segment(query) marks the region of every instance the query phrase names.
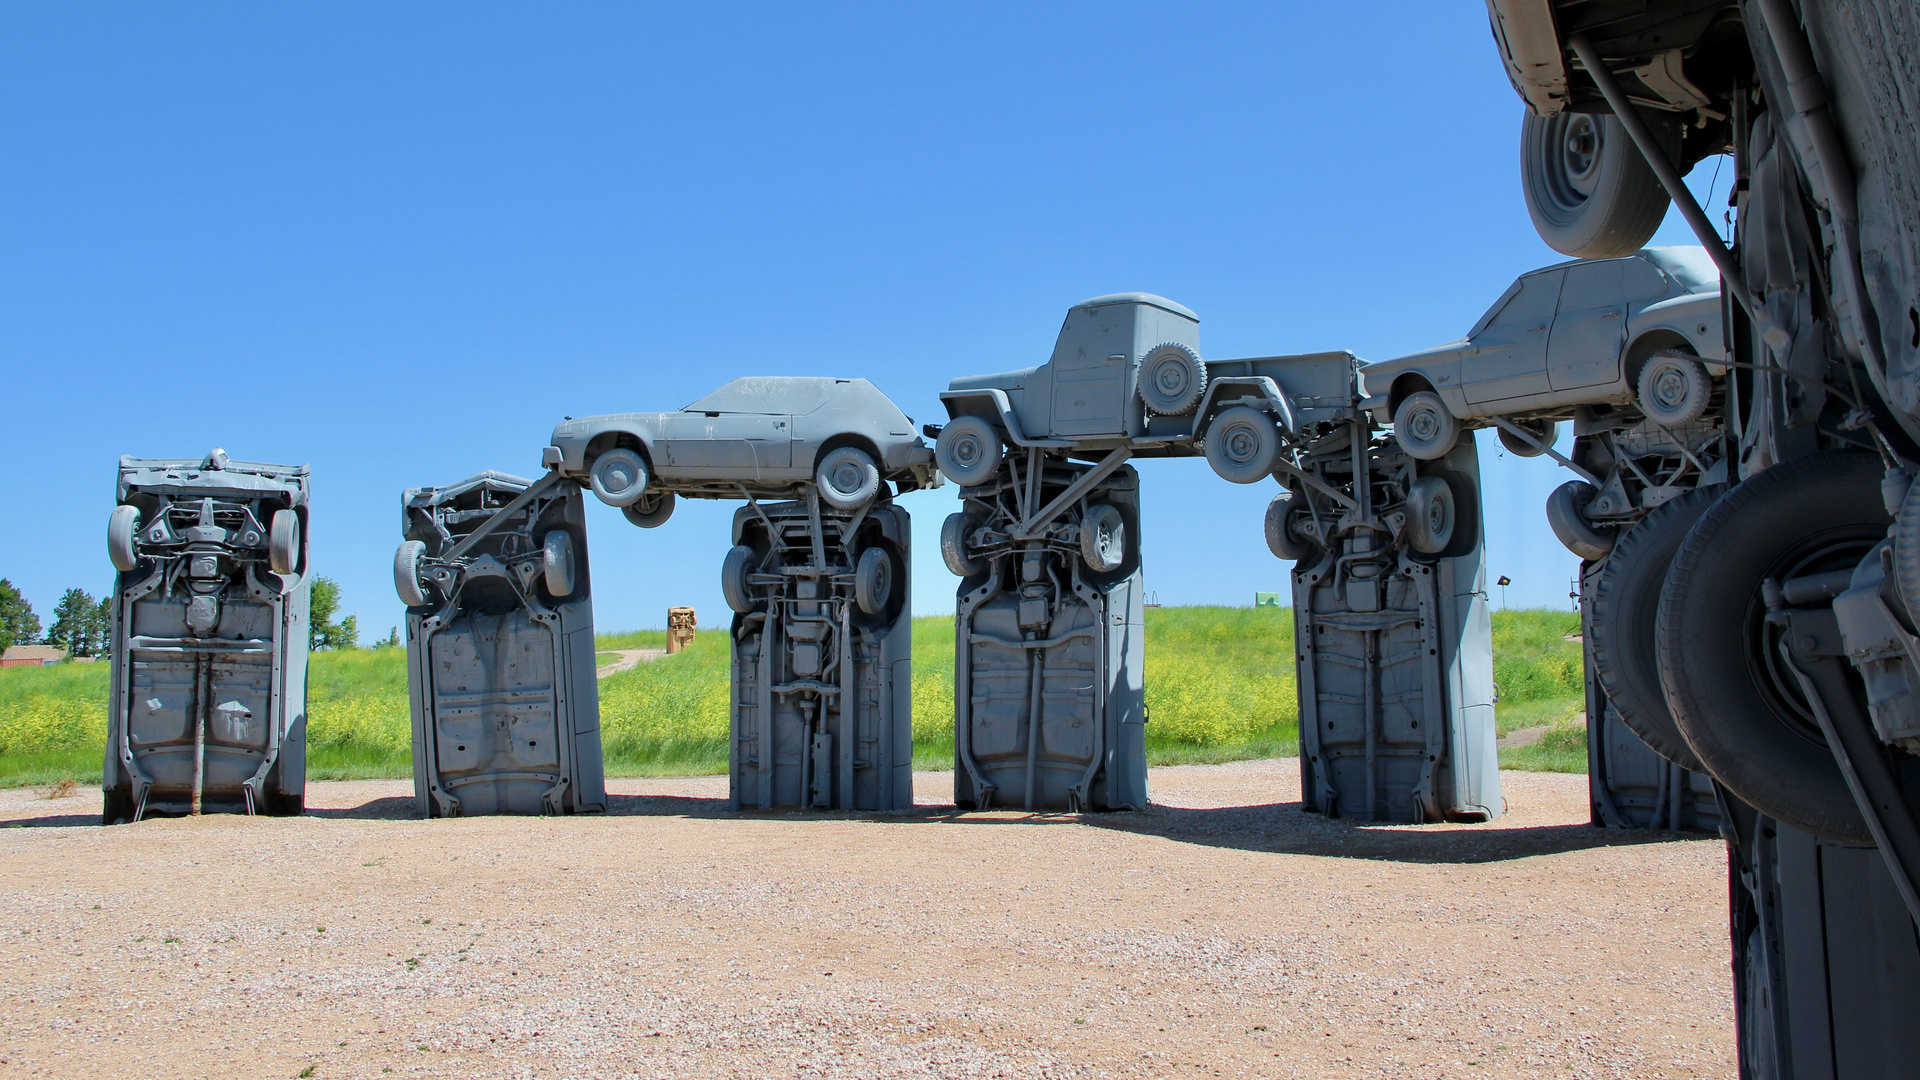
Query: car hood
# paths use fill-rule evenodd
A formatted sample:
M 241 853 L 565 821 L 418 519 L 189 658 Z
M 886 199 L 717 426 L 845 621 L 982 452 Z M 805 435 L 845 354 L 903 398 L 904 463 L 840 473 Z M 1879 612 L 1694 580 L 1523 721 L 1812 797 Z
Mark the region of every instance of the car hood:
M 1040 369 L 1036 366 L 1014 371 L 993 374 L 968 376 L 954 379 L 949 383 L 949 390 L 999 389 L 1008 390 L 1022 389 L 1027 379 Z

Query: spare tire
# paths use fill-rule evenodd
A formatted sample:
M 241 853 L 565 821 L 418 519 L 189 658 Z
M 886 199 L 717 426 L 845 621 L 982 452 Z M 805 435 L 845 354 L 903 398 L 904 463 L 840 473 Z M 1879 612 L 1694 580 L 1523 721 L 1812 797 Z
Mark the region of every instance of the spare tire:
M 1662 687 L 1679 730 L 1702 763 L 1733 794 L 1769 816 L 1822 837 L 1852 843 L 1871 842 L 1866 826 L 1793 673 L 1785 669 L 1779 651 L 1781 628 L 1768 623 L 1761 583 L 1853 568 L 1888 531 L 1889 518 L 1880 493 L 1884 470 L 1877 455 L 1833 450 L 1792 460 L 1766 469 L 1729 490 L 1702 515 L 1674 556 L 1657 616 L 1657 653 Z
M 1550 528 L 1565 547 L 1584 561 L 1596 561 L 1605 557 L 1615 543 L 1616 534 L 1600 531 L 1588 522 L 1583 513 L 1585 507 L 1597 494 L 1597 488 L 1584 480 L 1571 480 L 1561 485 L 1551 493 L 1546 505 L 1546 514 Z
M 406 540 L 398 548 L 395 555 L 393 569 L 396 592 L 405 605 L 411 608 L 427 606 L 433 602 L 422 583 L 420 569 L 421 560 L 425 557 L 426 545 L 419 540 Z
M 942 428 L 935 442 L 935 462 L 939 471 L 961 488 L 978 486 L 991 479 L 999 470 L 1004 450 L 1000 434 L 991 422 L 981 416 L 967 415 L 957 417 Z
M 1571 257 L 1603 259 L 1629 256 L 1649 242 L 1665 216 L 1670 200 L 1653 171 L 1616 116 L 1565 111 L 1547 118 L 1526 112 L 1521 135 L 1521 178 L 1526 204 L 1539 237 L 1552 248 Z
M 1619 538 L 1603 565 L 1595 588 L 1588 633 L 1596 676 L 1624 723 L 1659 755 L 1690 770 L 1702 770 L 1701 763 L 1679 731 L 1661 687 L 1655 640 L 1658 611 L 1668 571 L 1675 553 L 1700 517 L 1725 491 L 1724 484 L 1691 490 L 1655 508 Z

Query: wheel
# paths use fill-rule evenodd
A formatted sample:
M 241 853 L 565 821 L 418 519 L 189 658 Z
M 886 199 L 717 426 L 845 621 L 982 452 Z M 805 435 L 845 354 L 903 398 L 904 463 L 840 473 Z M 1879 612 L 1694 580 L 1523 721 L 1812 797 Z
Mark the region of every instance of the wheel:
M 944 562 L 952 574 L 963 578 L 970 577 L 984 570 L 984 562 L 971 556 L 966 550 L 965 539 L 967 521 L 965 513 L 952 513 L 943 522 L 941 537 L 941 551 Z
M 1163 415 L 1182 415 L 1190 411 L 1198 404 L 1206 383 L 1206 371 L 1204 363 L 1192 349 L 1182 344 L 1170 343 L 1156 346 L 1140 361 L 1137 384 L 1140 397 L 1152 412 Z
M 893 586 L 893 568 L 891 559 L 884 549 L 876 547 L 864 551 L 857 563 L 855 577 L 855 602 L 863 613 L 871 615 L 882 614 L 888 606 Z
M 835 508 L 854 511 L 871 502 L 878 492 L 881 484 L 879 473 L 871 455 L 856 447 L 844 446 L 829 451 L 822 457 L 816 470 L 815 481 L 822 499 Z
M 1409 394 L 1394 411 L 1394 433 L 1401 447 L 1411 456 L 1420 460 L 1435 460 L 1446 456 L 1458 442 L 1460 430 L 1458 421 L 1437 393 L 1429 389 Z
M 1303 506 L 1303 501 L 1293 490 L 1282 490 L 1273 497 L 1265 513 L 1264 529 L 1267 546 L 1276 558 L 1296 562 L 1309 558 L 1317 551 L 1314 546 L 1298 538 L 1292 530 L 1293 518 Z
M 1771 817 L 1826 838 L 1857 843 L 1871 842 L 1865 824 L 1792 671 L 1788 671 L 1779 649 L 1783 628 L 1768 623 L 1762 582 L 1851 569 L 1886 533 L 1889 521 L 1880 495 L 1883 469 L 1878 456 L 1854 452 L 1827 452 L 1790 460 L 1762 471 L 1734 487 L 1707 510 L 1678 549 L 1665 580 L 1657 618 L 1657 655 L 1662 687 L 1681 733 L 1709 772 L 1739 798 Z
M 110 516 L 108 532 L 108 551 L 111 563 L 117 571 L 126 572 L 135 569 L 139 560 L 134 544 L 141 522 L 139 510 L 135 506 L 123 504 L 115 507 Z
M 1223 410 L 1208 426 L 1205 438 L 1207 461 L 1218 476 L 1230 482 L 1245 484 L 1257 482 L 1272 473 L 1280 442 L 1277 428 L 1271 416 L 1253 406 L 1239 405 Z
M 748 576 L 753 570 L 758 558 L 752 549 L 743 545 L 735 545 L 725 556 L 721 572 L 723 596 L 729 608 L 738 613 L 751 612 L 755 606 L 748 584 Z
M 644 496 L 650 477 L 645 463 L 637 452 L 631 449 L 619 448 L 603 452 L 594 459 L 589 471 L 589 485 L 597 497 L 607 505 L 623 508 L 634 504 Z
M 1661 594 L 1675 552 L 1703 513 L 1725 490 L 1724 485 L 1692 490 L 1657 507 L 1619 537 L 1599 573 L 1588 631 L 1597 678 L 1625 724 L 1659 755 L 1690 770 L 1700 771 L 1703 765 L 1682 736 L 1661 689 L 1655 646 L 1655 630 Z
M 1526 204 L 1539 237 L 1557 251 L 1577 258 L 1616 258 L 1635 253 L 1651 239 L 1665 215 L 1670 200 L 1657 178 L 1617 118 L 1609 114 L 1561 113 L 1552 117 L 1539 117 L 1527 112 L 1521 134 L 1521 175 Z
M 1546 420 L 1512 422 L 1539 441 L 1540 446 L 1536 446 L 1524 441 L 1503 427 L 1497 428 L 1499 441 L 1504 449 L 1518 457 L 1530 458 L 1542 455 L 1557 442 L 1559 427 L 1558 421 Z
M 1097 572 L 1105 573 L 1118 569 L 1124 561 L 1126 541 L 1124 521 L 1119 511 L 1110 504 L 1094 504 L 1088 508 L 1080 527 L 1080 541 L 1082 556 L 1088 567 Z
M 1555 535 L 1567 549 L 1585 561 L 1595 561 L 1604 558 L 1615 542 L 1616 535 L 1596 529 L 1584 516 L 1584 509 L 1597 494 L 1597 489 L 1585 481 L 1573 480 L 1562 484 L 1551 493 L 1546 505 L 1547 522 Z
M 269 564 L 274 573 L 290 576 L 298 571 L 300 559 L 300 523 L 297 513 L 290 509 L 280 509 L 273 514 L 269 528 Z
M 1699 420 L 1707 411 L 1713 383 L 1698 357 L 1678 352 L 1659 352 L 1649 357 L 1643 366 L 1636 385 L 1637 403 L 1647 418 L 1662 426 L 1677 427 Z
M 420 564 L 425 555 L 426 547 L 423 542 L 416 540 L 403 541 L 396 551 L 393 568 L 396 593 L 407 607 L 422 607 L 430 605 L 432 601 L 421 581 Z
M 637 501 L 621 508 L 623 515 L 630 523 L 643 528 L 655 528 L 667 521 L 673 514 L 678 499 L 673 492 L 659 492 L 649 496 L 644 496 Z
M 131 821 L 135 810 L 134 798 L 130 785 L 118 785 L 104 789 L 102 825 L 114 825 Z
M 1443 477 L 1425 476 L 1417 479 L 1409 485 L 1404 507 L 1406 518 L 1406 535 L 1411 548 L 1425 554 L 1436 554 L 1446 549 L 1452 539 L 1456 521 L 1456 512 L 1453 490 Z
M 549 595 L 556 599 L 563 599 L 571 595 L 574 589 L 574 551 L 571 535 L 563 529 L 554 529 L 546 534 L 542 546 L 542 565 L 544 584 Z
M 935 461 L 940 472 L 959 487 L 974 487 L 985 483 L 997 473 L 1003 453 L 1003 444 L 997 431 L 987 419 L 976 416 L 963 416 L 954 419 L 942 429 L 935 442 Z

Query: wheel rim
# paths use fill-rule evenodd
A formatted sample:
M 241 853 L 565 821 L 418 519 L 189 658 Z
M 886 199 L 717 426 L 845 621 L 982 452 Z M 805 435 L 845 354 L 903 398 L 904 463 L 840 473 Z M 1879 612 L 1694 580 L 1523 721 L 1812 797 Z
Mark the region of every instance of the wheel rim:
M 595 470 L 601 486 L 608 494 L 616 496 L 622 495 L 631 490 L 638 481 L 639 477 L 638 471 L 625 459 L 616 459 L 604 462 Z
M 1169 401 L 1181 398 L 1187 393 L 1191 385 L 1191 377 L 1185 365 L 1170 359 L 1158 364 L 1153 375 L 1153 384 L 1162 398 Z
M 1427 508 L 1427 528 L 1430 535 L 1436 537 L 1441 535 L 1449 528 L 1451 516 L 1450 508 L 1443 499 L 1436 498 L 1429 500 Z
M 1425 446 L 1438 440 L 1443 425 L 1436 411 L 1430 406 L 1423 405 L 1411 410 L 1404 423 L 1406 437 Z
M 1226 458 L 1231 464 L 1243 466 L 1252 463 L 1258 455 L 1261 444 L 1260 434 L 1245 424 L 1236 424 L 1225 433 L 1223 452 Z
M 862 486 L 864 479 L 864 471 L 859 464 L 851 461 L 842 461 L 831 469 L 828 477 L 829 483 L 839 495 L 850 496 L 856 494 Z
M 983 441 L 976 435 L 970 432 L 960 435 L 950 442 L 950 455 L 953 462 L 961 468 L 971 470 L 982 462 L 986 453 Z
M 1546 160 L 1542 171 L 1546 194 L 1557 208 L 1566 211 L 1578 210 L 1591 197 L 1597 186 L 1604 138 L 1599 124 L 1589 114 L 1563 113 L 1549 120 L 1543 144 Z
M 1654 403 L 1658 408 L 1671 412 L 1678 412 L 1685 406 L 1692 390 L 1692 382 L 1677 365 L 1666 363 L 1656 368 L 1652 386 Z

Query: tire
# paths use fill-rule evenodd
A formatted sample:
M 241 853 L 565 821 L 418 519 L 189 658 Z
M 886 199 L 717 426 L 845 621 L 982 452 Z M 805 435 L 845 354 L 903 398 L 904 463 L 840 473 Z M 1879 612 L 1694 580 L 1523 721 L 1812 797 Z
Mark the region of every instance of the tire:
M 979 416 L 963 416 L 954 419 L 942 429 L 935 442 L 935 463 L 940 472 L 959 487 L 974 487 L 986 483 L 998 472 L 1004 451 L 1002 440 L 991 422 Z
M 672 515 L 678 502 L 673 492 L 659 492 L 649 498 L 644 496 L 640 500 L 621 508 L 623 516 L 632 524 L 642 528 L 655 528 L 666 522 Z
M 1520 142 L 1522 186 L 1527 207 L 1538 236 L 1555 250 L 1572 257 L 1604 259 L 1628 256 L 1647 244 L 1665 216 L 1670 201 L 1654 173 L 1616 116 L 1565 112 L 1552 117 L 1537 117 L 1529 111 L 1524 117 Z
M 1445 457 L 1458 443 L 1460 431 L 1459 423 L 1438 394 L 1429 389 L 1409 394 L 1394 411 L 1393 423 L 1395 436 L 1403 450 L 1418 460 L 1435 460 Z
M 877 615 L 884 613 L 891 599 L 894 583 L 894 570 L 891 558 L 883 548 L 875 547 L 865 551 L 858 560 L 855 575 L 855 600 L 858 607 L 864 614 Z
M 638 453 L 631 449 L 619 448 L 603 452 L 595 458 L 589 470 L 589 486 L 596 496 L 606 505 L 623 508 L 638 502 L 645 494 L 650 478 L 647 466 Z
M 1657 507 L 1620 536 L 1599 573 L 1588 630 L 1596 676 L 1624 723 L 1656 753 L 1688 770 L 1702 771 L 1703 765 L 1687 743 L 1669 709 L 1660 682 L 1655 636 L 1660 600 L 1674 554 L 1705 510 L 1726 491 L 1724 486 L 1691 490 Z
M 1125 560 L 1127 536 L 1124 520 L 1118 509 L 1109 504 L 1101 503 L 1089 507 L 1080 525 L 1080 543 L 1082 556 L 1087 566 L 1095 572 L 1106 573 L 1118 569 Z
M 815 473 L 815 481 L 822 499 L 830 505 L 840 510 L 856 510 L 870 503 L 878 493 L 881 481 L 878 469 L 871 455 L 857 447 L 843 446 L 829 451 L 822 457 Z
M 728 607 L 737 613 L 747 613 L 755 609 L 755 605 L 747 580 L 759 558 L 752 549 L 743 545 L 735 545 L 725 556 L 721 572 L 723 596 Z
M 979 573 L 985 568 L 984 562 L 969 555 L 965 545 L 965 535 L 968 525 L 965 513 L 952 513 L 944 520 L 941 533 L 941 551 L 943 560 L 951 573 L 958 577 L 967 578 Z
M 1678 549 L 1667 575 L 1657 618 L 1657 651 L 1662 688 L 1681 733 L 1707 770 L 1736 796 L 1771 817 L 1825 838 L 1854 843 L 1871 842 L 1864 821 L 1793 676 L 1783 669 L 1778 649 L 1780 629 L 1767 624 L 1761 582 L 1850 568 L 1887 532 L 1888 516 L 1881 499 L 1882 466 L 1877 456 L 1854 452 L 1824 452 L 1775 465 L 1732 488 L 1706 511 Z
M 280 509 L 273 514 L 269 529 L 269 565 L 273 572 L 283 575 L 292 575 L 298 571 L 301 551 L 300 523 L 297 513 L 290 509 Z
M 1409 544 L 1415 551 L 1425 554 L 1436 554 L 1445 550 L 1452 541 L 1457 520 L 1456 506 L 1452 489 L 1443 477 L 1426 476 L 1415 480 L 1409 486 L 1404 506 L 1406 517 L 1405 534 Z
M 1299 562 L 1312 556 L 1318 549 L 1294 535 L 1291 528 L 1293 517 L 1303 501 L 1292 490 L 1282 490 L 1273 497 L 1265 513 L 1264 529 L 1267 546 L 1275 557 L 1286 561 Z
M 1578 480 L 1565 482 L 1551 493 L 1545 507 L 1548 523 L 1555 535 L 1568 550 L 1585 561 L 1596 561 L 1605 557 L 1614 545 L 1617 535 L 1597 529 L 1588 522 L 1583 513 L 1584 509 L 1598 493 L 1592 484 Z
M 1237 405 L 1222 411 L 1207 427 L 1205 457 L 1217 476 L 1230 482 L 1242 484 L 1254 483 L 1272 474 L 1280 443 L 1278 428 L 1270 415 L 1253 406 Z
M 544 584 L 549 595 L 555 599 L 563 599 L 573 594 L 575 582 L 575 566 L 573 542 L 570 534 L 563 529 L 554 529 L 546 534 L 542 544 L 542 567 Z
M 420 562 L 425 555 L 426 547 L 422 541 L 408 540 L 399 545 L 395 555 L 393 569 L 396 592 L 404 604 L 409 608 L 430 606 L 432 601 L 421 581 Z
M 138 507 L 123 504 L 115 507 L 110 516 L 108 531 L 108 551 L 111 563 L 117 571 L 126 572 L 134 570 L 140 561 L 135 548 L 135 539 L 140 529 L 141 519 Z
M 1193 349 L 1181 344 L 1170 343 L 1157 346 L 1150 350 L 1140 362 L 1137 381 L 1139 395 L 1148 408 L 1156 414 L 1172 416 L 1182 415 L 1192 410 L 1198 403 L 1203 393 L 1207 378 L 1205 364 Z
M 1512 421 L 1518 426 L 1537 439 L 1541 445 L 1537 447 L 1522 440 L 1503 427 L 1497 428 L 1499 441 L 1506 451 L 1518 457 L 1531 458 L 1543 455 L 1557 440 L 1559 432 L 1559 422 L 1550 420 L 1542 421 Z
M 1647 418 L 1662 426 L 1677 427 L 1697 421 L 1706 413 L 1713 388 L 1711 380 L 1700 360 L 1684 353 L 1664 351 L 1654 354 L 1645 361 L 1636 383 L 1636 403 Z

